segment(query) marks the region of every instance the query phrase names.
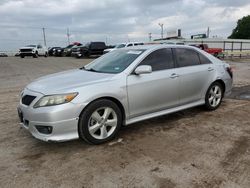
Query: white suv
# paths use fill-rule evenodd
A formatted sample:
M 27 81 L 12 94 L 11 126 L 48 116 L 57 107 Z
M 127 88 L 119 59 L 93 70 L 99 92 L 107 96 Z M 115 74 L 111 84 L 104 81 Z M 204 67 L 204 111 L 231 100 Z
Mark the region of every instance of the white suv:
M 21 59 L 22 58 L 24 58 L 26 56 L 33 56 L 35 58 L 39 57 L 37 56 L 42 56 L 46 57 L 48 56 L 48 52 L 47 48 L 39 44 L 40 45 L 28 45 L 24 47 L 21 47 L 19 51 Z
M 103 53 L 105 54 L 106 53 L 116 50 L 120 48 L 130 47 L 134 46 L 143 45 L 145 44 L 141 42 L 131 42 L 127 43 L 122 43 L 118 44 L 113 48 L 111 48 L 105 49 Z

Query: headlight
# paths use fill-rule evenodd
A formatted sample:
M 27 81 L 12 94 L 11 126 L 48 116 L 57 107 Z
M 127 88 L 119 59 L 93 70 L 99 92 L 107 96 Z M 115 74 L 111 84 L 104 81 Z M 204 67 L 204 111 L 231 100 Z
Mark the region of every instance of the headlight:
M 79 94 L 77 93 L 71 93 L 69 94 L 63 94 L 55 95 L 45 96 L 40 99 L 34 106 L 34 108 L 49 106 L 58 105 L 70 102 L 71 101 Z

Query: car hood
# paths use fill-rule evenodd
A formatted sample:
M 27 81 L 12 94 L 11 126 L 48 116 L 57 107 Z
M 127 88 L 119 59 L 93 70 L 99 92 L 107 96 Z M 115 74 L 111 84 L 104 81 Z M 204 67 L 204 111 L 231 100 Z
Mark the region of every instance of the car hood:
M 39 78 L 35 80 L 27 86 L 27 89 L 47 95 L 54 94 L 62 93 L 71 92 L 77 91 L 77 88 L 92 84 L 98 83 L 110 80 L 114 75 L 112 74 L 100 73 L 94 72 L 78 69 L 73 69 L 75 70 L 71 70 L 53 74 Z
M 34 49 L 36 47 L 22 47 L 19 49 Z

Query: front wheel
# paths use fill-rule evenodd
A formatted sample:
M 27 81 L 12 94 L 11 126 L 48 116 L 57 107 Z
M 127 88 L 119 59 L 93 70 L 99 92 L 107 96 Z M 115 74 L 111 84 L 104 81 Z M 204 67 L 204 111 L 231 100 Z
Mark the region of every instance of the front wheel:
M 209 87 L 205 97 L 205 106 L 207 110 L 213 110 L 217 109 L 220 105 L 222 101 L 223 95 L 223 89 L 222 85 L 218 82 L 213 83 L 210 87 Z
M 48 53 L 46 51 L 44 57 L 48 57 Z
M 111 140 L 115 137 L 119 130 L 121 126 L 122 122 L 122 117 L 121 112 L 118 106 L 113 102 L 109 100 L 103 99 L 95 101 L 88 106 L 83 112 L 80 116 L 79 121 L 78 129 L 79 135 L 79 137 L 92 144 L 100 144 Z
M 33 58 L 38 58 L 38 52 L 36 52 L 33 56 Z

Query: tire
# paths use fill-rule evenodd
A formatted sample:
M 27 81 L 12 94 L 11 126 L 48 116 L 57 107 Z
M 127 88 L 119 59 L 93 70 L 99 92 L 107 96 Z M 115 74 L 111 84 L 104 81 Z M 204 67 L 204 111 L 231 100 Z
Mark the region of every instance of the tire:
M 48 53 L 46 51 L 44 57 L 47 58 L 48 57 Z
M 108 141 L 112 140 L 117 134 L 122 124 L 122 116 L 121 111 L 117 105 L 113 102 L 109 100 L 103 99 L 92 102 L 83 112 L 82 112 L 79 119 L 78 128 L 79 137 L 84 140 L 91 144 L 101 144 Z
M 83 55 L 88 58 L 90 57 L 90 53 L 88 51 Z
M 26 56 L 21 55 L 20 58 L 24 58 Z
M 210 111 L 215 110 L 219 107 L 222 101 L 223 95 L 224 90 L 223 89 L 222 85 L 218 82 L 214 82 L 208 89 L 205 97 L 205 108 Z
M 33 56 L 33 58 L 38 58 L 38 52 L 36 52 Z

